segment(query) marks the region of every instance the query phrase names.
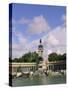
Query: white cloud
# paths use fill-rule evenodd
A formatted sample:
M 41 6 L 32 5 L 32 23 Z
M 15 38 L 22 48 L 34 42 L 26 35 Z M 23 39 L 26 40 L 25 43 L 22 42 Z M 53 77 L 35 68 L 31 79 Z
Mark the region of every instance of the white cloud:
M 57 50 L 57 54 L 60 54 L 61 53 L 60 50 Z
M 31 35 L 40 34 L 48 31 L 49 29 L 50 31 L 50 28 L 48 24 L 46 19 L 41 15 L 41 16 L 34 17 L 32 21 L 29 25 L 28 31 Z
M 18 39 L 18 43 L 21 44 L 26 44 L 27 43 L 27 39 L 25 37 L 22 32 L 15 30 L 13 32 L 17 38 Z
M 62 25 L 57 27 L 50 33 L 58 40 L 59 43 L 57 44 L 64 45 L 66 44 L 66 30 L 65 26 L 63 27 Z
M 59 42 L 53 34 L 49 34 L 48 38 L 47 39 L 48 44 L 53 45 L 58 45 L 59 43 Z
M 45 40 L 44 43 L 45 41 L 44 46 L 47 44 L 47 48 L 46 46 L 47 50 L 47 54 L 49 54 L 50 50 L 52 52 L 62 53 L 61 54 L 66 52 L 66 32 L 65 27 L 61 26 L 63 25 L 57 27 L 47 35 L 47 38 L 45 35 L 44 40 Z
M 18 33 L 17 35 L 19 43 L 24 44 L 28 43 L 27 42 L 27 40 L 22 34 Z
M 16 21 L 13 17 L 12 19 L 12 25 L 15 25 L 16 23 Z
M 63 26 L 67 27 L 66 26 L 66 15 L 62 15 L 61 18 L 61 19 L 63 22 Z
M 66 26 L 62 24 L 62 25 L 56 27 L 47 34 L 48 35 L 42 36 L 42 39 L 44 47 L 44 57 L 47 57 L 45 56 L 52 52 L 62 53 L 66 52 Z M 18 45 L 17 43 L 13 43 L 12 47 L 13 45 L 12 50 L 13 58 L 18 57 L 20 57 L 24 54 L 30 51 L 33 52 L 33 51 L 37 51 L 39 42 L 39 39 L 34 40 L 31 42 L 28 41 L 28 38 L 27 38 L 23 35 L 24 34 L 19 31 L 19 33 L 16 29 L 16 32 L 14 28 L 14 33 L 16 36 L 18 40 Z M 50 29 L 50 28 L 47 22 L 44 18 L 43 16 L 36 16 L 38 17 L 34 17 L 32 21 L 28 24 L 29 26 L 28 30 L 30 31 L 28 31 L 31 35 L 40 34 L 46 32 Z M 20 23 L 22 23 L 25 21 L 23 20 L 21 21 L 24 21 Z
M 23 17 L 24 18 L 22 18 L 16 22 L 19 24 L 29 24 L 31 21 L 28 19 Z
M 62 19 L 65 23 L 66 19 L 66 15 L 62 15 L 61 17 L 61 21 Z
M 17 44 L 13 44 L 12 47 L 12 58 L 20 57 L 24 54 L 28 52 L 27 47 L 25 45 Z
M 28 24 L 32 21 L 31 20 L 24 17 L 21 18 L 17 20 L 13 18 L 12 19 L 12 25 L 18 24 L 16 25 L 21 24 Z
M 49 49 L 47 53 L 49 54 L 52 53 L 52 50 Z
M 65 47 L 66 43 L 66 33 L 65 28 L 66 27 L 62 28 L 62 25 L 57 27 L 47 35 L 42 37 L 42 42 L 44 46 L 44 50 L 43 57 L 46 57 L 47 59 L 47 55 L 51 53 L 52 52 L 54 52 L 61 53 L 61 54 L 66 52 L 66 45 Z M 24 54 L 30 51 L 30 52 L 37 51 L 39 43 L 39 39 L 35 40 L 31 41 L 33 42 L 28 42 L 27 38 L 25 37 L 20 33 L 16 33 L 17 36 L 19 40 L 19 43 L 17 45 L 13 45 L 13 57 L 15 58 L 16 57 L 20 57 Z
M 12 41 L 14 41 L 14 40 L 16 36 L 16 38 L 18 42 L 17 43 L 15 42 L 12 42 L 12 54 L 12 58 L 19 57 L 20 57 L 24 54 L 28 52 L 28 46 L 27 48 L 28 41 L 26 37 L 24 37 L 23 33 L 22 33 L 18 31 L 15 31 L 13 32 L 15 35 L 15 37 L 13 37 L 12 36 Z

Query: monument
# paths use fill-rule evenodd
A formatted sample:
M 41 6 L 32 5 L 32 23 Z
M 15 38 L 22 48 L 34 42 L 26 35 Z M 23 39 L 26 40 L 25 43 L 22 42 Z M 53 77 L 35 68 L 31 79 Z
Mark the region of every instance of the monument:
M 42 43 L 42 39 L 40 39 L 38 47 L 38 51 L 39 59 L 38 58 L 39 62 L 38 60 L 39 64 L 38 69 L 39 70 L 45 71 L 47 69 L 46 65 L 47 67 L 46 62 L 46 61 L 44 57 L 43 58 L 44 48 Z

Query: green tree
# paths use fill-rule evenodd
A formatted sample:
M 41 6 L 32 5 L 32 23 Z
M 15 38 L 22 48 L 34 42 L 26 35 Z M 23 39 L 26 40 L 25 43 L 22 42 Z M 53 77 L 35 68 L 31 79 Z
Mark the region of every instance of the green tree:
M 48 55 L 48 60 L 51 61 L 65 61 L 66 63 L 66 53 L 63 54 L 63 55 L 55 53 L 52 53 Z
M 38 58 L 38 54 L 35 52 L 30 53 L 32 52 L 30 52 L 23 55 L 23 56 L 19 58 L 16 58 L 12 61 L 15 62 L 37 62 Z
M 57 53 L 51 53 L 50 55 L 49 53 L 48 60 L 51 61 L 57 61 L 58 57 L 57 59 Z

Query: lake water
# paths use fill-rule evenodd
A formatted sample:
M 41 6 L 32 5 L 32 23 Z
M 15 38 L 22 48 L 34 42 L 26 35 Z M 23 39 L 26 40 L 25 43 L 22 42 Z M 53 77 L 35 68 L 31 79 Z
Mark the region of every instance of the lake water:
M 51 76 L 44 76 L 40 77 L 28 78 L 18 77 L 20 78 L 14 78 L 12 81 L 14 87 L 19 86 L 26 86 L 39 85 L 43 85 L 56 84 L 62 84 L 66 83 L 66 75 L 53 75 Z

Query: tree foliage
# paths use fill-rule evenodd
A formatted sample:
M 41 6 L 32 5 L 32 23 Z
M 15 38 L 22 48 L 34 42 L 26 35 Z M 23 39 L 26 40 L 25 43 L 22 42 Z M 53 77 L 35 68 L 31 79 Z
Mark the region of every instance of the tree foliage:
M 13 61 L 10 57 L 9 59 L 9 62 L 36 62 L 38 64 L 40 60 L 40 58 L 36 52 L 31 52 L 33 53 L 30 52 L 25 54 L 21 57 L 19 58 L 14 58 Z M 65 61 L 66 63 L 66 53 L 62 54 L 64 55 L 59 54 L 52 52 L 54 53 L 49 54 L 48 56 L 48 60 L 51 61 Z
M 12 61 L 15 62 L 37 62 L 38 58 L 38 54 L 35 52 L 30 53 L 32 52 L 30 52 L 25 54 L 22 56 L 23 57 L 13 59 Z
M 55 53 L 52 53 L 48 55 L 48 60 L 51 61 L 65 61 L 66 63 L 66 53 L 63 54 L 63 55 Z

